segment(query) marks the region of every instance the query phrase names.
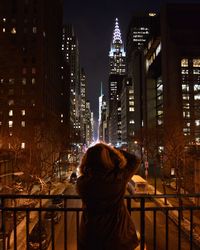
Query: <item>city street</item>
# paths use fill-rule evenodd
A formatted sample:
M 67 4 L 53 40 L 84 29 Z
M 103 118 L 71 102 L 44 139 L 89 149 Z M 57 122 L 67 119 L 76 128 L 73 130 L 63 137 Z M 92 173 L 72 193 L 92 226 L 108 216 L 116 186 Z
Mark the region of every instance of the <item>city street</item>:
M 165 236 L 166 232 L 166 220 L 165 216 L 163 212 L 157 212 L 156 217 L 156 249 L 165 250 L 166 248 Z M 68 250 L 77 250 L 76 241 L 76 212 L 70 212 L 67 217 L 67 244 Z M 153 212 L 149 211 L 145 213 L 145 239 L 146 245 L 148 250 L 154 250 L 153 227 Z M 169 219 L 169 225 L 168 223 L 169 228 L 168 249 L 173 250 L 178 250 L 178 230 L 177 226 L 174 222 Z M 63 214 L 60 222 L 55 228 L 55 249 L 64 249 L 64 216 Z M 186 250 L 190 249 L 190 243 L 188 237 L 183 233 L 181 233 L 181 250 Z M 137 231 L 140 232 L 140 212 L 132 211 L 132 217 L 136 227 Z M 68 207 L 81 207 L 81 200 L 69 200 L 67 206 Z M 76 194 L 75 187 L 76 186 L 72 186 L 64 192 L 68 195 L 71 194 Z M 146 207 L 150 207 L 157 206 L 157 203 L 151 201 L 146 202 Z M 132 207 L 139 207 L 141 202 L 134 200 L 136 201 L 132 201 Z M 198 247 L 193 246 L 193 250 L 198 250 Z M 48 250 L 52 249 L 50 245 Z

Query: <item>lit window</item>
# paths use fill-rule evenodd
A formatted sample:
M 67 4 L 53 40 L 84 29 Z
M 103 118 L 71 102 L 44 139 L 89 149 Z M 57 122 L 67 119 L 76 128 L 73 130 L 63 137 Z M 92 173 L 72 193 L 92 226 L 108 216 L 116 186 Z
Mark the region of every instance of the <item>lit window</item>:
M 63 116 L 63 114 L 61 114 L 61 119 Z
M 32 74 L 36 74 L 36 68 L 32 68 Z
M 0 127 L 2 125 L 2 121 L 0 121 Z
M 31 104 L 34 108 L 35 104 L 35 100 L 31 100 Z
M 134 107 L 129 107 L 129 111 L 132 112 L 134 111 Z
M 196 94 L 195 96 L 194 94 L 194 100 L 200 100 L 200 94 Z
M 12 78 L 9 79 L 9 84 L 14 84 L 14 79 Z
M 194 69 L 193 72 L 193 74 L 199 75 L 200 73 L 200 69 Z
M 162 120 L 158 120 L 158 125 L 162 125 L 163 123 L 163 121 Z
M 13 116 L 13 110 L 9 110 L 9 116 Z
M 21 149 L 25 149 L 25 142 L 22 142 L 21 145 Z
M 25 127 L 25 121 L 21 121 L 21 126 L 24 127 Z
M 129 101 L 129 105 L 135 106 L 134 105 L 134 101 Z
M 33 32 L 34 34 L 37 33 L 37 27 L 33 27 Z
M 24 116 L 25 116 L 25 110 L 21 110 L 21 115 Z
M 32 78 L 32 84 L 35 84 L 36 83 L 36 79 L 34 78 Z
M 195 120 L 195 124 L 196 126 L 200 126 L 200 120 Z
M 61 123 L 63 123 L 63 120 L 61 120 Z
M 9 120 L 11 121 L 8 121 L 9 128 L 13 127 L 13 121 Z
M 163 89 L 163 85 L 161 85 L 157 88 L 159 92 L 160 90 L 162 93 Z
M 9 136 L 13 136 L 13 133 L 11 132 L 9 132 Z
M 9 106 L 14 105 L 14 100 L 9 100 L 8 103 Z
M 189 100 L 190 98 L 189 99 L 189 94 L 183 94 L 183 100 Z
M 130 124 L 134 124 L 136 122 L 134 120 L 130 120 L 129 123 Z
M 200 67 L 200 59 L 193 59 L 193 67 Z
M 130 89 L 129 92 L 129 94 L 133 94 L 134 92 L 134 91 Z
M 6 22 L 6 18 L 3 18 L 3 22 Z
M 182 85 L 182 90 L 189 91 L 189 86 L 185 84 Z
M 199 91 L 200 89 L 200 84 L 194 84 L 194 91 Z
M 5 33 L 5 28 L 3 28 L 3 33 Z
M 14 26 L 11 30 L 11 34 L 16 34 L 16 28 Z
M 134 96 L 132 95 L 130 95 L 129 98 L 129 100 L 134 100 Z
M 188 59 L 182 59 L 181 62 L 181 67 L 188 67 Z
M 22 84 L 25 85 L 26 85 L 26 78 L 22 78 Z

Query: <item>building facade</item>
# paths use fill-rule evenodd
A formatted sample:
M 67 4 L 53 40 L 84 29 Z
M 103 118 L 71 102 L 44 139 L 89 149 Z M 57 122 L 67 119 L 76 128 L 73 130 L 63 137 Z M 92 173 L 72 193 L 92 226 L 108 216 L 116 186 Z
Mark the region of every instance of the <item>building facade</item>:
M 115 24 L 109 57 L 110 59 L 109 85 L 109 109 L 108 128 L 109 142 L 113 144 L 114 145 L 120 145 L 121 143 L 121 113 L 120 94 L 122 86 L 123 79 L 126 72 L 126 63 L 125 65 L 126 55 L 124 49 L 124 47 L 121 36 L 121 32 L 119 28 L 119 25 L 117 17 L 115 20 Z
M 0 135 L 4 146 L 10 149 L 17 145 L 23 150 L 38 149 L 42 152 L 45 159 L 49 155 L 48 162 L 53 162 L 57 156 L 56 152 L 60 150 L 58 145 L 64 145 L 67 137 L 65 119 L 67 115 L 64 112 L 65 110 L 62 105 L 64 102 L 62 75 L 61 68 L 63 63 L 61 50 L 62 28 L 62 1 L 50 1 L 45 0 L 39 1 L 20 1 L 2 0 L 0 10 L 0 38 L 1 40 L 0 51 Z M 53 154 L 53 147 L 55 151 Z

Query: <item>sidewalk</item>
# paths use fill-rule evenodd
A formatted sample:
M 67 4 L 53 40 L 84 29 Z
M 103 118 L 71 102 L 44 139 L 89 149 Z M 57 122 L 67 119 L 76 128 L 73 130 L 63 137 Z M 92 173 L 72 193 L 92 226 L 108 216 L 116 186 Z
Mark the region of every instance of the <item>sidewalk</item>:
M 193 230 L 193 242 L 198 246 L 200 246 L 200 217 L 199 217 L 194 214 L 193 215 L 193 225 L 195 225 L 194 229 Z M 189 210 L 187 210 L 183 212 L 183 220 L 181 220 L 181 228 L 184 233 L 189 237 L 190 235 L 190 214 Z M 164 207 L 168 207 L 179 206 L 178 199 L 176 198 L 167 198 L 167 205 L 165 205 L 165 203 L 164 198 L 157 198 L 153 200 L 160 206 Z M 169 214 L 170 219 L 177 225 L 178 225 L 178 211 L 172 210 Z M 189 200 L 185 198 L 184 200 L 183 198 L 183 204 L 189 206 L 194 206 L 194 204 Z M 174 191 L 173 187 L 169 187 L 167 191 L 168 194 L 176 194 L 175 189 Z M 150 194 L 154 194 L 155 193 L 155 189 L 154 186 L 150 185 L 149 186 L 149 192 Z M 156 189 L 156 194 L 163 194 L 162 190 L 161 192 L 162 187 L 158 185 Z

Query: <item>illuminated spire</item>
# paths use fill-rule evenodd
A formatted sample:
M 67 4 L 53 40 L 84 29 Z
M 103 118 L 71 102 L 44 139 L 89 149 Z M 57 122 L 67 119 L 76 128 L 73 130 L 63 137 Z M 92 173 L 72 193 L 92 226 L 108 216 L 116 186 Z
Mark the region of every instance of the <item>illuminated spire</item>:
M 116 18 L 115 21 L 115 26 L 113 34 L 113 41 L 112 42 L 113 44 L 117 42 L 118 43 L 122 44 L 121 33 L 120 29 L 119 28 L 118 18 Z
M 103 83 L 101 81 L 101 97 L 103 94 Z

